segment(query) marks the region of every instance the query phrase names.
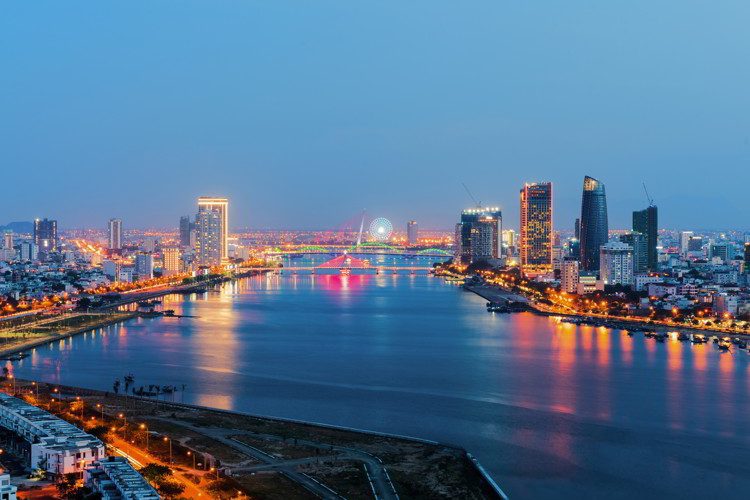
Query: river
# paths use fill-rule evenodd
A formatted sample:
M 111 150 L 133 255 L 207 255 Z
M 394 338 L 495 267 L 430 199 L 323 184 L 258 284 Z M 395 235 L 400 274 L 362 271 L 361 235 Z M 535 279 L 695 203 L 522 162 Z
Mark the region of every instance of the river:
M 136 385 L 160 384 L 187 385 L 174 398 L 197 404 L 422 437 L 461 445 L 475 454 L 512 498 L 639 498 L 721 496 L 725 498 L 746 498 L 750 489 L 750 437 L 745 426 L 750 414 L 750 356 L 745 352 L 721 355 L 713 344 L 694 345 L 671 339 L 664 343 L 603 328 L 577 327 L 528 313 L 504 315 L 486 313 L 483 299 L 431 275 L 270 275 L 241 280 L 201 295 L 165 297 L 163 306 L 195 318 L 141 318 L 34 349 L 31 356 L 14 364 L 16 376 L 108 390 L 116 378 L 132 372 Z

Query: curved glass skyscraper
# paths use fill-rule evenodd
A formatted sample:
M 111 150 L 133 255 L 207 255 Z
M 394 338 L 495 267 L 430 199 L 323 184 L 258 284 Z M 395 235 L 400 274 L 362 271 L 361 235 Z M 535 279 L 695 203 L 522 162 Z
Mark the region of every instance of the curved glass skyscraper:
M 589 271 L 598 271 L 600 263 L 600 247 L 608 242 L 608 220 L 605 187 L 601 182 L 591 177 L 585 176 L 583 185 L 582 208 L 580 223 L 580 251 L 581 269 Z

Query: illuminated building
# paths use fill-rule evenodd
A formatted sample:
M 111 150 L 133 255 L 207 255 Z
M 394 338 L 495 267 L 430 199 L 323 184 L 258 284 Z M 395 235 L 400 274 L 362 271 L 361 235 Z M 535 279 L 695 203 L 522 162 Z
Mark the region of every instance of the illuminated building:
M 57 246 L 57 221 L 45 219 L 35 219 L 33 237 L 34 243 L 37 247 L 39 252 L 44 252 L 45 254 L 56 250 Z
M 619 237 L 620 241 L 632 247 L 633 249 L 633 270 L 635 274 L 642 274 L 648 272 L 648 260 L 647 241 L 644 235 L 638 232 L 630 232 Z
M 140 280 L 150 279 L 153 278 L 153 272 L 154 266 L 153 255 L 149 253 L 138 253 L 135 257 L 134 273 L 138 278 Z
M 214 265 L 219 264 L 228 258 L 228 202 L 227 198 L 199 197 L 198 202 L 198 214 L 196 218 L 196 228 L 197 234 L 196 249 L 200 265 Z
M 577 293 L 579 278 L 579 262 L 577 259 L 569 258 L 563 258 L 561 265 L 561 290 L 568 293 Z
M 171 275 L 180 273 L 182 270 L 182 257 L 181 248 L 174 246 L 162 247 L 163 265 L 163 271 L 165 275 Z
M 608 219 L 605 186 L 599 181 L 587 175 L 584 179 L 582 199 L 582 208 L 580 222 L 580 237 L 581 269 L 588 271 L 599 271 L 600 247 L 608 242 Z
M 37 260 L 38 256 L 38 246 L 31 242 L 25 241 L 20 244 L 20 260 L 24 262 L 29 261 L 33 261 Z
M 746 242 L 744 246 L 744 272 L 750 274 L 750 242 Z
M 658 270 L 658 252 L 657 248 L 658 244 L 658 210 L 656 206 L 652 205 L 643 210 L 633 212 L 633 230 L 640 233 L 644 236 L 647 251 L 646 262 L 648 271 L 654 271 Z
M 682 255 L 686 255 L 689 250 L 689 243 L 694 234 L 692 231 L 681 231 L 680 234 L 680 250 Z
M 105 276 L 107 276 L 110 280 L 117 281 L 120 279 L 121 265 L 119 261 L 108 260 L 104 260 L 102 263 L 102 270 Z
M 730 248 L 728 243 L 723 242 L 719 243 L 714 243 L 710 245 L 710 249 L 709 256 L 711 259 L 718 258 L 724 263 L 728 262 L 730 259 Z
M 412 220 L 407 223 L 407 245 L 418 245 L 418 225 L 416 221 Z
M 111 250 L 120 250 L 122 247 L 122 219 L 109 219 L 108 228 L 108 248 Z
M 9 230 L 8 230 L 4 232 L 3 245 L 4 249 L 13 249 L 13 232 Z
M 634 276 L 633 269 L 633 249 L 631 246 L 621 242 L 612 241 L 604 245 L 600 248 L 600 278 L 604 285 L 633 285 Z
M 456 228 L 456 258 L 462 264 L 466 265 L 477 262 L 497 259 L 499 254 L 498 249 L 501 232 L 502 218 L 501 211 L 496 207 L 479 207 L 471 209 L 467 209 L 462 212 L 461 219 Z
M 537 275 L 546 274 L 552 271 L 553 204 L 552 183 L 526 183 L 520 193 L 520 237 L 519 252 L 522 272 L 527 275 Z

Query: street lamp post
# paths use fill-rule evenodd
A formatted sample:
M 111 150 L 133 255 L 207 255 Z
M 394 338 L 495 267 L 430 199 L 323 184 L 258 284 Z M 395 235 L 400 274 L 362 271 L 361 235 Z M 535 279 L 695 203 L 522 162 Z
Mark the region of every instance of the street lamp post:
M 127 415 L 123 413 L 120 413 L 118 416 L 124 420 L 124 429 L 125 427 L 124 433 L 124 437 L 127 442 L 127 430 L 128 432 L 127 423 Z
M 146 450 L 148 453 L 149 447 L 149 433 L 148 428 L 146 424 L 142 423 L 141 425 L 140 423 L 140 428 L 145 430 L 144 431 L 146 440 Z
M 172 456 L 172 440 L 169 438 L 165 436 L 164 439 L 164 441 L 169 443 L 169 462 L 171 465 L 173 461 Z
M 188 456 L 192 456 L 193 462 L 193 469 L 196 470 L 196 455 L 189 450 L 190 451 L 187 451 Z

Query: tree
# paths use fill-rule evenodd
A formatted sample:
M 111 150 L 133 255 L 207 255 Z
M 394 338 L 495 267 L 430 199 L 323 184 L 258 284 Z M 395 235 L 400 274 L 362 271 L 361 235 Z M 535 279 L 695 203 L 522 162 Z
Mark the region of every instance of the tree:
M 172 480 L 166 480 L 158 484 L 157 488 L 159 493 L 165 498 L 170 499 L 179 497 L 183 492 L 185 490 L 185 486 L 182 484 Z
M 172 471 L 169 467 L 155 463 L 150 463 L 140 469 L 141 475 L 149 481 L 154 483 L 158 483 L 163 481 L 172 475 Z
M 56 483 L 56 487 L 58 492 L 62 498 L 69 498 L 76 493 L 78 479 L 77 474 L 73 473 L 68 473 L 59 477 Z

